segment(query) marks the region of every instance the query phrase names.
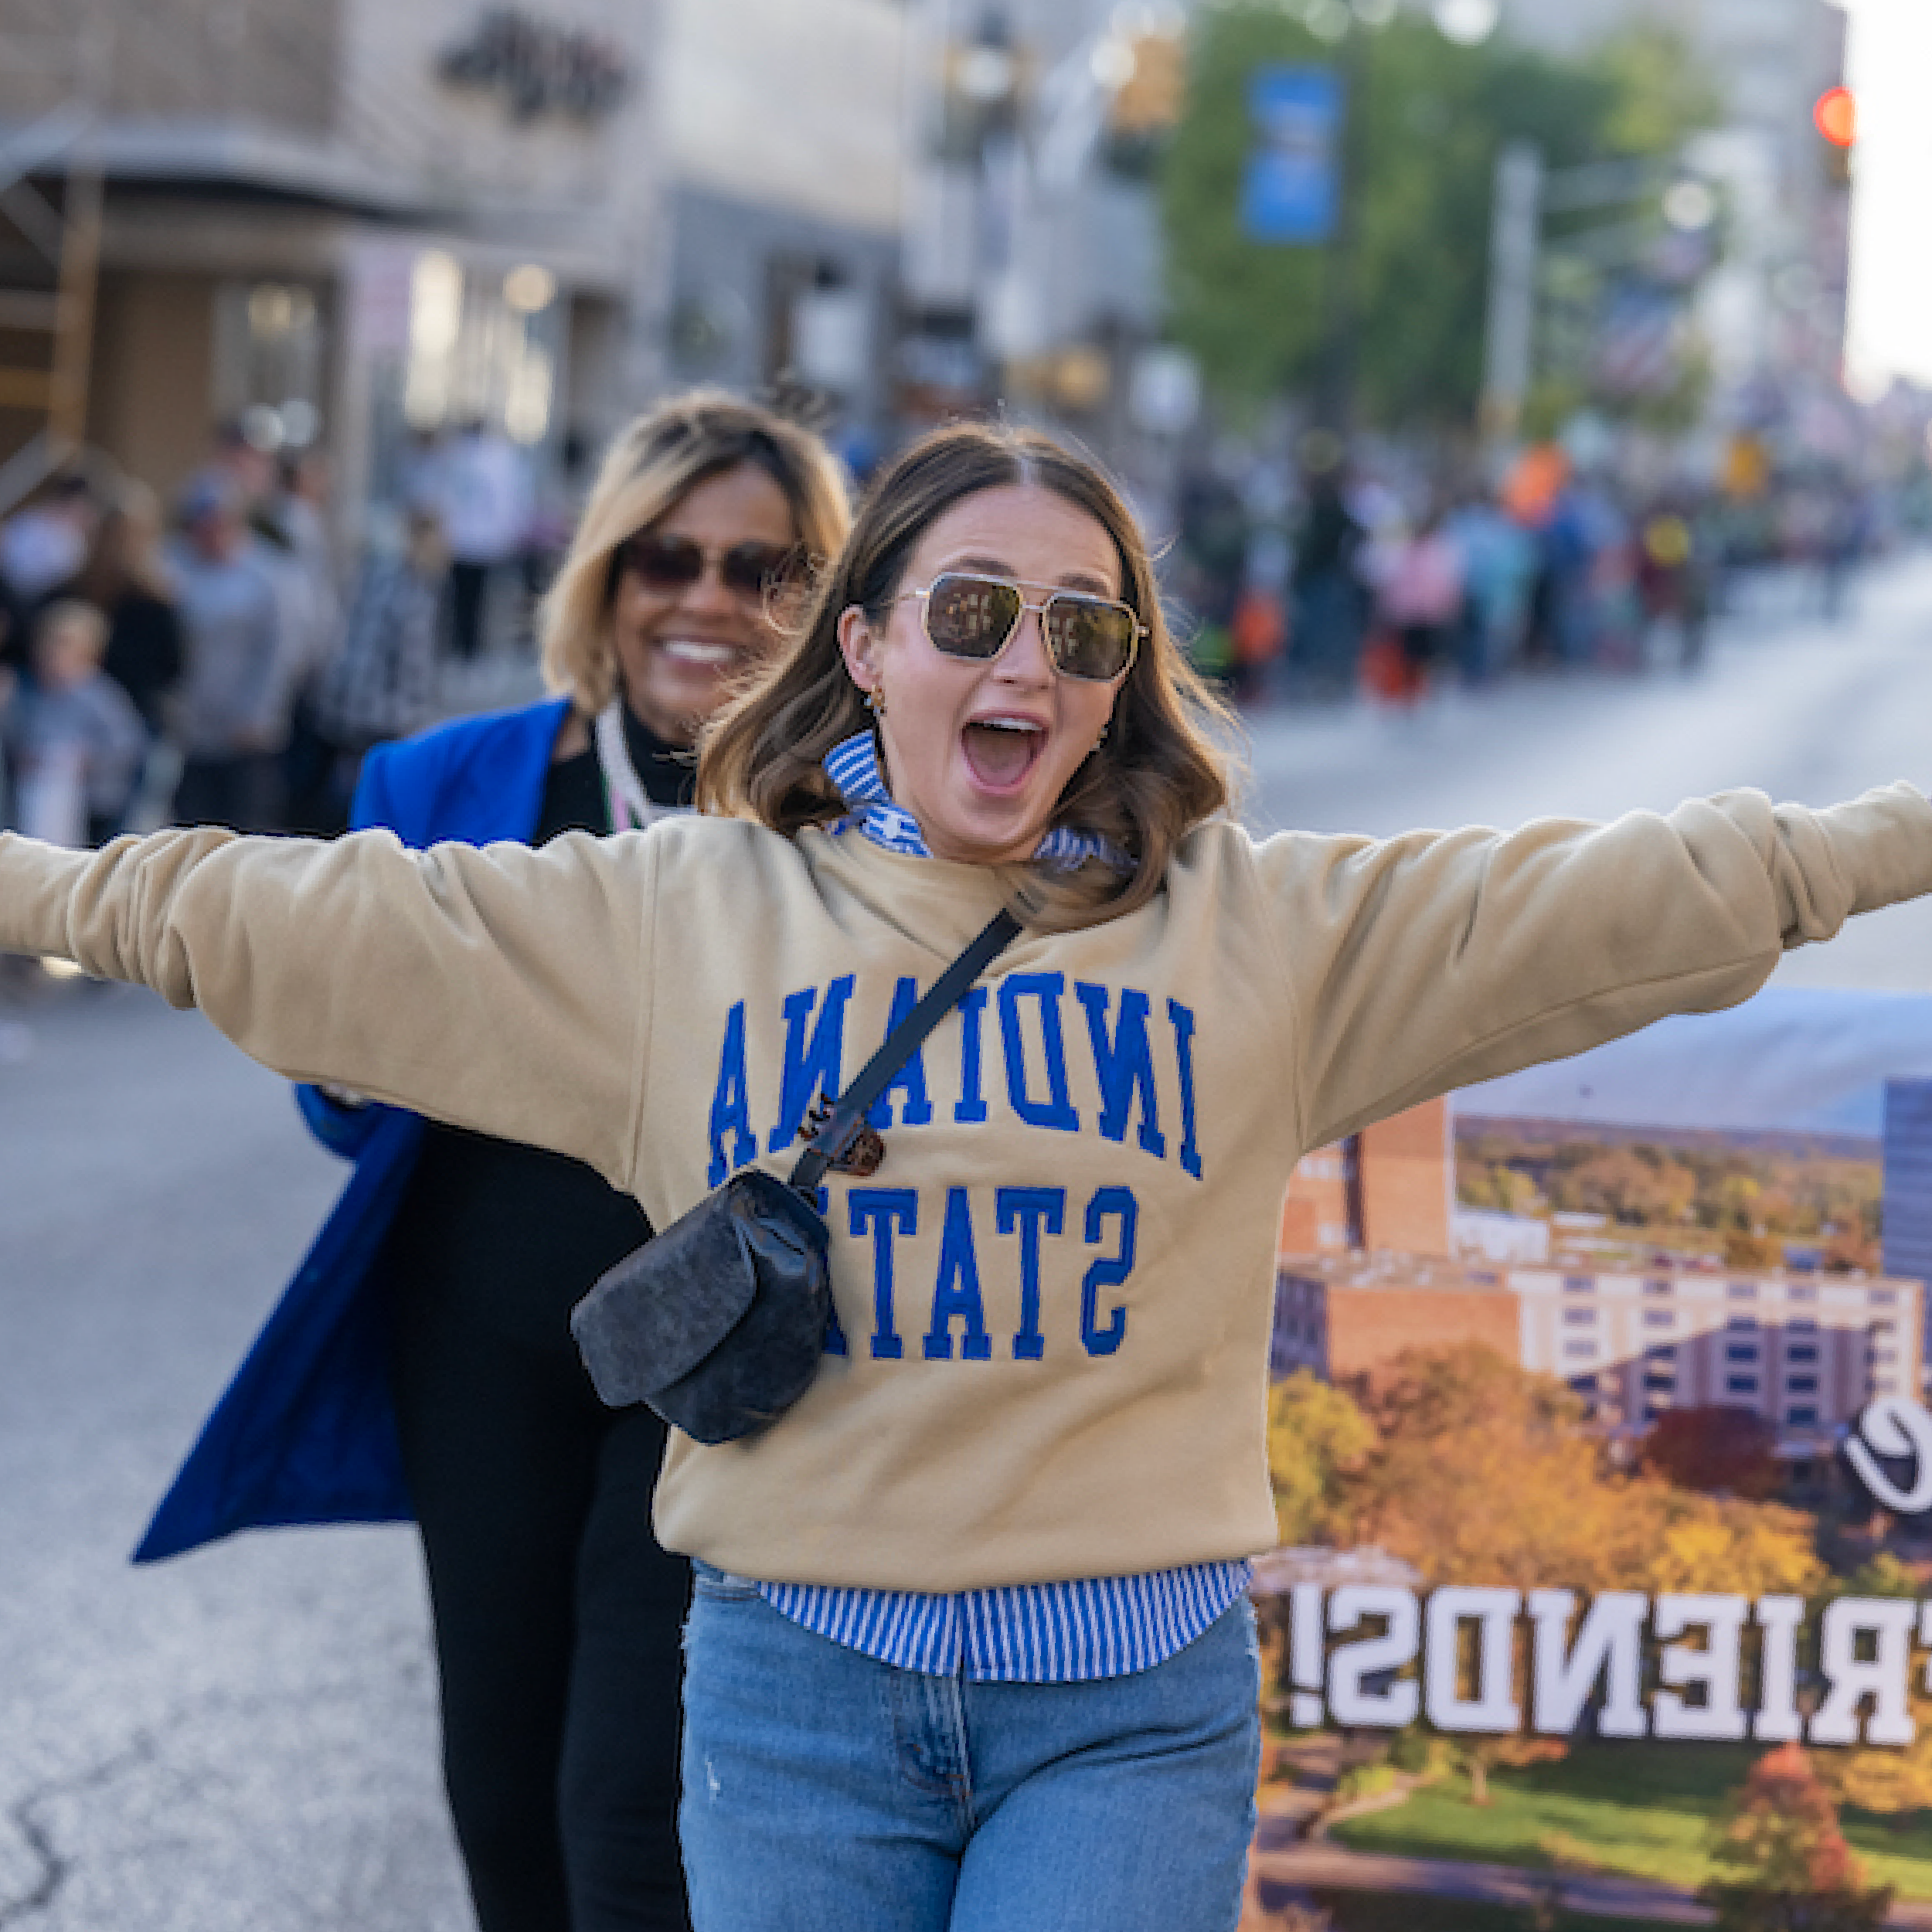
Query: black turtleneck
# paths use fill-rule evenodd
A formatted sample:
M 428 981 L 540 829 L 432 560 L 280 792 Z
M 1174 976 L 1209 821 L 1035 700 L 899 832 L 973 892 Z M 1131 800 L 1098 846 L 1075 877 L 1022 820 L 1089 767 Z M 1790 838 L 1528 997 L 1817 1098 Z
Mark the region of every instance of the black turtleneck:
M 581 829 L 606 835 L 612 829 L 598 757 L 594 746 L 550 766 L 538 825 L 531 842 L 539 846 L 563 832 Z M 625 708 L 623 714 L 627 745 L 646 797 L 656 805 L 689 805 L 695 784 L 695 753 L 665 742 Z

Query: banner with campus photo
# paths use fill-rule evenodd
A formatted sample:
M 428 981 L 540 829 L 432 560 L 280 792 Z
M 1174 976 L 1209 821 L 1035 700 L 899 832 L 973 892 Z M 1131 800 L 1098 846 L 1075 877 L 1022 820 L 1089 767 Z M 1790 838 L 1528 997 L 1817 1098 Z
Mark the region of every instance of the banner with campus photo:
M 1262 1896 L 1318 1905 L 1337 1927 L 1482 1928 L 1563 1920 L 1840 1925 L 1932 1922 L 1932 1419 L 1922 1404 L 1932 1245 L 1932 996 L 1776 990 L 1726 1014 L 1672 1020 L 1597 1052 L 1475 1088 L 1393 1119 L 1303 1162 L 1283 1206 L 1274 1346 L 1271 1452 L 1281 1546 L 1257 1566 L 1269 1670 L 1270 1750 L 1257 1873 Z M 1810 1917 L 1775 1917 L 1781 1893 L 1808 1898 Z

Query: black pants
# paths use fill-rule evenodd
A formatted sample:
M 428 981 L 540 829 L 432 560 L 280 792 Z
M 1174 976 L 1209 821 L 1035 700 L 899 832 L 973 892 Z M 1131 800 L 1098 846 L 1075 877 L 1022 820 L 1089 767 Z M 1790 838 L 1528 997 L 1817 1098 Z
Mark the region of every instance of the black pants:
M 449 580 L 451 614 L 451 647 L 457 658 L 464 662 L 473 662 L 479 654 L 483 640 L 483 627 L 492 566 L 485 563 L 458 560 L 451 566 Z
M 648 1410 L 604 1410 L 568 1343 L 546 1346 L 480 1320 L 459 1291 L 396 1283 L 393 1370 L 406 1471 L 421 1526 L 440 1666 L 446 1786 L 481 1932 L 630 1932 L 689 1927 L 676 1833 L 682 1628 L 689 1600 L 689 1565 L 659 1548 L 650 1531 L 650 1502 L 664 1447 L 665 1427 Z
M 190 756 L 185 760 L 172 804 L 173 821 L 180 825 L 220 825 L 248 834 L 271 832 L 280 828 L 282 797 L 282 773 L 278 754 L 264 753 L 219 757 Z

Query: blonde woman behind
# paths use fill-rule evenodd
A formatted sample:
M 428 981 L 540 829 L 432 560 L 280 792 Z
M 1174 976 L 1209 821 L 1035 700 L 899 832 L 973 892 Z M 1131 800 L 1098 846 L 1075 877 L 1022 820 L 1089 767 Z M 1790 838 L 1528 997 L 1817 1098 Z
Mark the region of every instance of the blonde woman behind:
M 566 1325 L 570 1309 L 607 1267 L 651 1236 L 641 1209 L 580 1162 L 304 1087 L 303 1111 L 325 1143 L 356 1160 L 355 1176 L 152 1523 L 138 1556 L 158 1559 L 253 1524 L 415 1518 L 422 1530 L 440 1673 L 445 1777 L 481 1932 L 601 1932 L 686 1923 L 675 1825 L 680 1630 L 689 1594 L 689 1566 L 652 1539 L 649 1501 L 665 1445 L 664 1427 L 648 1410 L 604 1411 L 581 1370 Z M 554 698 L 370 749 L 355 792 L 355 826 L 388 826 L 407 844 L 545 842 L 564 831 L 640 828 L 689 802 L 695 733 L 774 646 L 784 603 L 840 549 L 849 515 L 838 471 L 815 437 L 766 411 L 713 393 L 668 401 L 627 428 L 607 457 L 542 614 L 544 667 Z

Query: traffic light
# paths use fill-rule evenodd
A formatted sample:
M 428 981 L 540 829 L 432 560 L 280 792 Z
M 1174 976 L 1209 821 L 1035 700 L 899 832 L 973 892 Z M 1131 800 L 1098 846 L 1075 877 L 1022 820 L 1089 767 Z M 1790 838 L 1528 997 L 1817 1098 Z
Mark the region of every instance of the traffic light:
M 1856 99 L 1849 89 L 1840 85 L 1830 89 L 1819 97 L 1814 107 L 1814 121 L 1820 134 L 1835 147 L 1849 149 L 1856 140 Z
M 1826 142 L 1825 174 L 1827 180 L 1839 188 L 1849 185 L 1850 174 L 1850 152 L 1857 139 L 1857 111 L 1855 97 L 1850 89 L 1840 86 L 1831 88 L 1819 97 L 1814 106 L 1813 116 L 1817 130 Z

